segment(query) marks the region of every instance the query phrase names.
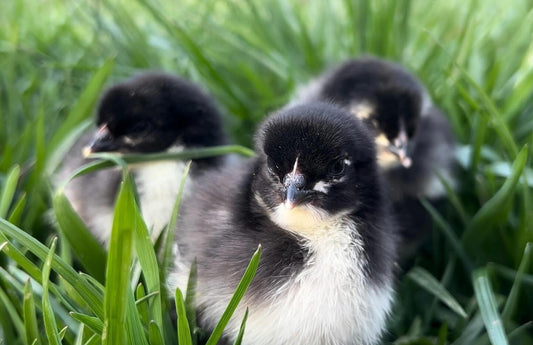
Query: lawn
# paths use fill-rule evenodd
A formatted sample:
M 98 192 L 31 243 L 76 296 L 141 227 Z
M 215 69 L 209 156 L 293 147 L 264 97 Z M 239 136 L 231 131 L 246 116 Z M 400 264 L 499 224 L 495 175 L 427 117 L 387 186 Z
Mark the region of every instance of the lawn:
M 325 1 L 283 0 L 173 1 L 165 0 L 103 1 L 17 0 L 0 2 L 0 250 L 0 344 L 175 344 L 178 338 L 168 312 L 175 307 L 160 284 L 165 277 L 164 264 L 168 259 L 164 238 L 155 250 L 147 236 L 134 201 L 133 189 L 127 174 L 117 202 L 115 228 L 130 229 L 122 233 L 114 232 L 109 256 L 88 234 L 58 189 L 52 186 L 51 177 L 74 139 L 90 125 L 97 100 L 104 87 L 145 70 L 163 70 L 194 80 L 216 98 L 234 142 L 250 148 L 254 129 L 264 116 L 288 102 L 296 87 L 327 67 L 350 57 L 369 53 L 402 63 L 423 81 L 434 100 L 448 116 L 458 141 L 457 158 L 460 165 L 460 187 L 449 191 L 445 208 L 437 210 L 425 203 L 435 222 L 432 237 L 398 276 L 397 299 L 384 344 L 533 344 L 533 271 L 531 267 L 533 234 L 533 170 L 530 150 L 533 140 L 533 2 L 528 0 L 497 1 L 349 0 Z M 200 331 L 194 327 L 190 298 L 184 304 L 178 303 L 178 315 L 188 314 L 194 343 Z M 188 324 L 180 323 L 180 344 L 187 344 Z

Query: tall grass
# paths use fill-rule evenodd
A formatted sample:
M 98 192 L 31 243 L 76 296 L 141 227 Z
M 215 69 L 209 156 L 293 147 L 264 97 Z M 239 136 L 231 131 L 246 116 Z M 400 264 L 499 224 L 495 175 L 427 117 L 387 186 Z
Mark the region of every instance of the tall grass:
M 102 87 L 146 69 L 161 69 L 179 74 L 199 83 L 216 98 L 224 114 L 226 126 L 237 143 L 250 147 L 254 128 L 263 117 L 286 102 L 297 85 L 344 58 L 370 53 L 400 62 L 418 75 L 450 120 L 459 144 L 457 155 L 461 168 L 459 190 L 449 190 L 448 206 L 439 212 L 425 203 L 435 222 L 431 241 L 415 257 L 413 267 L 398 276 L 396 304 L 385 342 L 399 344 L 532 344 L 533 273 L 530 267 L 533 236 L 533 172 L 529 150 L 533 140 L 533 2 L 525 0 L 503 1 L 456 0 L 440 2 L 416 0 L 260 1 L 173 1 L 159 0 L 78 2 L 18 0 L 0 3 L 0 236 L 0 344 L 120 344 L 122 339 L 137 339 L 139 344 L 172 344 L 177 338 L 168 316 L 168 300 L 161 286 L 162 268 L 156 265 L 155 251 L 144 235 L 145 230 L 128 187 L 120 194 L 115 227 L 131 231 L 113 234 L 132 249 L 87 250 L 87 233 L 66 202 L 51 186 L 50 178 L 73 139 L 88 126 Z M 129 208 L 137 218 L 121 216 Z M 196 339 L 199 331 L 193 327 L 191 341 Z M 178 316 L 185 310 L 178 305 Z

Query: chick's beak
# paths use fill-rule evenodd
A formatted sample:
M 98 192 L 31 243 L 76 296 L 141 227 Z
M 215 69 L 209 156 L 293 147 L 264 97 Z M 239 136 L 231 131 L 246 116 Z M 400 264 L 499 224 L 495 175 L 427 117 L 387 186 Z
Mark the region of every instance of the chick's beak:
M 89 144 L 83 148 L 83 152 L 84 158 L 95 152 L 110 152 L 118 150 L 118 145 L 109 131 L 106 124 L 103 124 L 94 135 L 91 140 Z
M 287 209 L 292 209 L 304 200 L 306 193 L 303 189 L 305 185 L 305 179 L 303 175 L 298 173 L 290 173 L 285 176 L 284 180 L 285 192 L 284 204 Z
M 398 136 L 394 141 L 392 145 L 389 147 L 389 151 L 397 156 L 400 162 L 404 168 L 408 168 L 411 166 L 412 162 L 411 158 L 407 155 L 408 139 L 406 134 L 404 130 L 401 130 Z

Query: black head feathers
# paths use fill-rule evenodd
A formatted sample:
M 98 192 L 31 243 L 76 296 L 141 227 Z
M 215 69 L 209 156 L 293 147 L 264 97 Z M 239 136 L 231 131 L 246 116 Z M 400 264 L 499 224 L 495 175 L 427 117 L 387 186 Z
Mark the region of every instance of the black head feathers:
M 409 138 L 415 134 L 417 122 L 421 114 L 423 97 L 423 87 L 411 74 L 398 65 L 374 58 L 352 59 L 335 68 L 324 83 L 323 92 L 324 97 L 340 105 L 348 107 L 359 117 L 381 130 L 391 142 L 399 136 L 401 121 Z
M 219 111 L 214 103 L 199 87 L 188 81 L 164 73 L 147 73 L 115 85 L 108 89 L 102 98 L 98 108 L 96 122 L 100 130 L 91 145 L 91 151 L 146 152 L 154 152 L 163 151 L 174 145 L 178 146 L 197 147 L 219 145 L 224 144 L 226 140 Z
M 364 200 L 368 194 L 378 194 L 378 177 L 373 138 L 366 127 L 354 117 L 341 109 L 325 103 L 313 103 L 287 109 L 267 119 L 260 128 L 256 140 L 256 150 L 259 154 L 264 168 L 262 172 L 265 179 L 259 185 L 266 183 L 278 193 L 265 192 L 262 199 L 272 208 L 283 202 L 287 208 L 306 203 L 332 214 L 344 211 L 350 212 L 364 204 L 370 205 L 381 196 L 375 195 L 374 200 Z

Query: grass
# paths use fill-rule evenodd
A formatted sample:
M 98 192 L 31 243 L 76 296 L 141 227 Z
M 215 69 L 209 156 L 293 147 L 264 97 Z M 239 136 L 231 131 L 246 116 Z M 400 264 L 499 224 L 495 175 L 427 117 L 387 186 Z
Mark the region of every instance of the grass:
M 132 198 L 129 179 L 125 179 L 114 226 L 130 232 L 114 232 L 115 240 L 130 243 L 128 247 L 111 249 L 107 256 L 100 250 L 86 250 L 87 233 L 61 195 L 51 188 L 50 177 L 77 134 L 88 126 L 102 87 L 146 69 L 161 69 L 179 74 L 203 85 L 217 99 L 235 143 L 249 147 L 256 124 L 269 112 L 286 103 L 295 87 L 326 67 L 351 56 L 373 53 L 402 63 L 419 76 L 451 122 L 459 144 L 457 154 L 461 167 L 459 190 L 449 191 L 448 206 L 439 212 L 426 203 L 435 221 L 432 239 L 413 259 L 413 267 L 398 277 L 397 301 L 384 342 L 398 344 L 532 344 L 533 273 L 530 267 L 533 236 L 533 171 L 530 148 L 533 143 L 533 65 L 533 2 L 526 0 L 507 2 L 474 0 L 438 2 L 415 0 L 340 0 L 329 2 L 291 0 L 174 2 L 163 0 L 77 2 L 19 0 L 0 4 L 0 243 L 0 344 L 122 344 L 125 338 L 136 344 L 173 344 L 178 338 L 166 312 L 171 308 L 159 283 L 165 278 Z M 186 297 L 184 306 L 177 305 L 179 316 L 188 310 Z M 137 215 L 134 219 L 122 215 L 128 210 Z M 191 328 L 193 343 L 197 338 L 197 329 Z

